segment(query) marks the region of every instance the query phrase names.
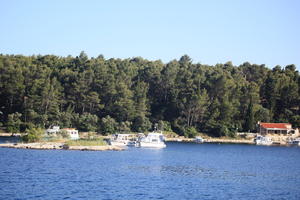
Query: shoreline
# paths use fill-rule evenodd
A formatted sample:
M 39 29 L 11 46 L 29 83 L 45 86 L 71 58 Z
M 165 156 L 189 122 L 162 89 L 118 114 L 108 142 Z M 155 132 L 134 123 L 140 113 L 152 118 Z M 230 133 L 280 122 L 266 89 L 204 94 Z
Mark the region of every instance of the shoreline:
M 240 144 L 254 144 L 256 143 L 252 140 L 242 139 L 232 139 L 216 138 L 208 138 L 210 139 L 205 139 L 204 143 L 221 143 Z M 166 140 L 164 141 L 171 142 L 194 142 L 194 139 L 192 138 L 166 138 Z
M 104 146 L 65 146 L 65 143 L 59 142 L 45 142 L 43 143 L 8 143 L 0 144 L 0 148 L 8 148 L 27 149 L 46 150 L 71 150 L 90 151 L 109 151 L 107 150 L 116 151 L 121 151 L 125 149 L 120 147 L 108 145 Z
M 211 138 L 207 139 L 204 139 L 206 140 L 202 143 L 198 143 L 201 144 L 206 144 L 204 143 L 214 144 L 244 144 L 248 145 L 265 146 L 278 146 L 287 147 L 296 146 L 300 146 L 300 145 L 276 142 L 273 142 L 273 144 L 267 145 L 257 145 L 254 141 L 253 139 L 233 139 L 215 138 Z M 165 142 L 171 142 L 188 143 L 197 143 L 191 138 L 166 138 Z
M 23 135 L 20 133 L 0 133 L 0 137 L 20 137 Z
M 83 150 L 92 151 L 105 151 L 109 150 L 116 151 L 121 151 L 127 149 L 119 146 L 108 145 L 100 146 L 69 146 L 64 144 L 66 143 L 62 142 L 39 142 L 35 143 L 9 142 L 11 143 L 6 143 L 0 144 L 0 147 L 26 149 L 34 149 L 49 150 L 53 149 L 60 150 L 78 150 L 85 151 Z M 229 144 L 241 144 L 256 145 L 256 144 L 253 139 L 247 138 L 249 139 L 236 138 L 238 139 L 228 138 L 203 138 L 206 140 L 202 143 L 206 143 Z M 194 138 L 176 137 L 166 137 L 164 142 L 169 142 L 190 143 L 196 143 Z M 286 143 L 278 142 L 274 142 L 271 146 L 295 146 L 284 142 Z M 21 137 L 17 134 L 13 135 L 6 133 L 5 134 L 5 136 L 4 135 L 4 134 L 0 134 L 0 137 L 16 137 Z M 109 136 L 104 136 L 104 138 L 108 137 Z

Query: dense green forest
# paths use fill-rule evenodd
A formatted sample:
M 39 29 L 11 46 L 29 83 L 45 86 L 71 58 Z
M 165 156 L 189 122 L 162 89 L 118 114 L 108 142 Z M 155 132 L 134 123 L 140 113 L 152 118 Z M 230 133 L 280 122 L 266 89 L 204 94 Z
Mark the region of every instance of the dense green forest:
M 59 125 L 63 127 L 74 127 L 82 131 L 96 131 L 100 133 L 112 133 L 116 131 L 132 131 L 139 132 L 151 130 L 154 124 L 169 131 L 173 131 L 181 135 L 192 136 L 197 131 L 206 133 L 212 136 L 234 136 L 235 131 L 254 131 L 257 121 L 272 122 L 290 122 L 295 127 L 300 127 L 300 76 L 294 65 L 283 66 L 275 66 L 272 70 L 264 65 L 251 64 L 247 62 L 239 66 L 233 66 L 231 62 L 212 66 L 200 64 L 194 64 L 189 56 L 185 55 L 178 60 L 173 60 L 166 64 L 160 61 L 149 61 L 139 57 L 127 59 L 106 59 L 101 55 L 96 58 L 90 58 L 82 51 L 78 57 L 60 57 L 52 55 L 39 56 L 6 55 L 0 54 L 0 125 L 12 132 L 24 131 L 26 128 L 35 127 L 47 128 L 52 125 Z

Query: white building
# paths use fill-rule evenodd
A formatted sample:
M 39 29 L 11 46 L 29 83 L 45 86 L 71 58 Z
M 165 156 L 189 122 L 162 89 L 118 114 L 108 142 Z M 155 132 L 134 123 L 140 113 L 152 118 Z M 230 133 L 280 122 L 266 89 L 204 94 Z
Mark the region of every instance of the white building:
M 55 134 L 56 136 L 56 132 L 57 134 L 60 130 L 60 127 L 58 126 L 52 126 L 52 128 L 50 128 L 46 129 L 45 133 L 46 131 L 46 134 L 53 135 Z
M 75 140 L 80 138 L 79 137 L 78 130 L 77 130 L 74 128 L 65 128 L 60 130 L 65 131 L 68 133 L 68 134 L 70 138 L 71 139 Z
M 54 126 L 51 128 L 45 130 L 46 134 L 54 136 L 58 135 L 56 134 L 63 131 L 64 131 L 69 135 L 70 139 L 75 139 L 73 140 L 79 139 L 79 137 L 78 130 L 77 130 L 74 128 L 68 128 L 60 129 L 60 127 L 58 126 Z

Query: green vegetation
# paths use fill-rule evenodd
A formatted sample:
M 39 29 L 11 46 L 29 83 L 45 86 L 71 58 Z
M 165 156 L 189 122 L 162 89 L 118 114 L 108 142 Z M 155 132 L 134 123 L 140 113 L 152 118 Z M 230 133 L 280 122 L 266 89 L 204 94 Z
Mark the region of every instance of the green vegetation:
M 189 138 L 193 138 L 198 135 L 198 134 L 197 130 L 193 127 L 190 127 L 186 128 L 184 132 L 184 136 Z
M 130 131 L 141 132 L 153 129 L 155 124 L 167 131 L 192 137 L 198 132 L 205 133 L 217 137 L 227 136 L 232 137 L 236 131 L 253 131 L 257 121 L 276 122 L 291 122 L 293 126 L 300 127 L 300 76 L 294 65 L 289 65 L 285 67 L 277 66 L 270 70 L 264 65 L 251 64 L 247 62 L 239 66 L 233 66 L 231 62 L 211 66 L 198 63 L 194 64 L 186 54 L 179 59 L 165 64 L 160 61 L 149 61 L 142 58 L 120 59 L 106 59 L 101 55 L 96 58 L 90 58 L 82 51 L 78 57 L 59 57 L 51 55 L 42 56 L 0 55 L 0 122 L 11 132 L 17 132 L 36 127 L 47 128 L 51 125 L 58 125 L 62 127 L 73 127 L 83 131 L 94 131 L 104 134 L 113 133 L 117 131 L 126 132 Z
M 18 133 L 20 131 L 20 127 L 22 123 L 21 119 L 20 119 L 22 115 L 22 114 L 17 112 L 15 113 L 9 114 L 8 117 L 7 124 L 7 128 L 8 132 L 13 133 Z
M 99 138 L 95 139 L 84 139 L 74 140 L 70 140 L 66 142 L 66 145 L 71 146 L 102 146 L 107 145 L 105 141 L 104 142 L 102 138 Z
M 29 134 L 23 136 L 22 139 L 22 141 L 27 142 L 36 142 L 41 141 L 42 137 L 44 133 L 44 130 L 40 128 L 31 128 L 33 129 L 28 129 L 25 131 Z
M 66 139 L 70 139 L 70 135 L 68 134 L 66 130 L 62 130 L 56 134 L 58 135 L 56 136 Z

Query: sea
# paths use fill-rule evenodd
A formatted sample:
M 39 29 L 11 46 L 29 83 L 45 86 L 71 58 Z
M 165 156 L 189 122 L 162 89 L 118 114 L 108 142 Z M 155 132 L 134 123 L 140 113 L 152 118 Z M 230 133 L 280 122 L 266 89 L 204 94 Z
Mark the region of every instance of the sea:
M 170 199 L 174 200 L 191 199 L 211 200 L 222 199 L 254 199 L 258 200 L 265 199 L 277 199 L 300 200 L 300 147 L 262 146 L 235 144 L 204 144 L 168 142 L 166 148 L 162 149 L 140 148 L 129 148 L 123 151 L 87 151 L 65 150 L 38 150 L 22 149 L 0 148 L 0 199 L 14 199 L 18 200 L 29 199 L 99 199 L 103 200 L 128 199 Z

